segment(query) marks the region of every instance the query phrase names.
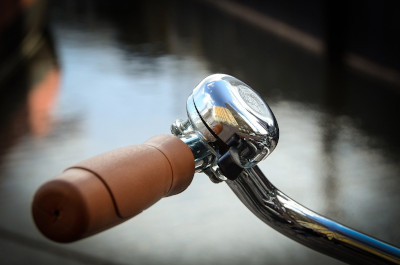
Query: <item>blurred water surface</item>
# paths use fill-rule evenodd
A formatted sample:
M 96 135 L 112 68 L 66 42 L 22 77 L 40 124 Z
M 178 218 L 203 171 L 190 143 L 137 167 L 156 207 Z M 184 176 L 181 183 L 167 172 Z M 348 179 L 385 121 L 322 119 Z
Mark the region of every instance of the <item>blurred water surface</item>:
M 400 87 L 347 68 L 333 68 L 321 57 L 202 3 L 135 1 L 131 3 L 100 1 L 58 1 L 51 4 L 49 25 L 51 34 L 29 64 L 29 71 L 19 73 L 19 79 L 10 81 L 13 91 L 4 90 L 1 125 L 0 190 L 0 255 L 5 264 L 44 264 L 56 262 L 60 264 L 338 264 L 341 263 L 308 249 L 279 234 L 265 225 L 243 206 L 225 184 L 213 184 L 204 174 L 197 174 L 191 186 L 182 194 L 164 199 L 132 220 L 108 231 L 73 244 L 63 245 L 52 243 L 41 236 L 34 226 L 30 214 L 30 203 L 35 190 L 44 182 L 78 161 L 105 151 L 132 144 L 139 144 L 154 135 L 169 132 L 169 126 L 176 118 L 186 118 L 185 101 L 195 85 L 208 75 L 218 71 L 234 75 L 254 88 L 266 99 L 276 116 L 280 127 L 280 141 L 276 150 L 260 167 L 277 187 L 302 204 L 330 218 L 394 244 L 400 245 L 400 230 L 397 225 L 400 215 L 400 171 L 397 123 L 399 115 Z M 32 70 L 41 67 L 52 74 L 37 74 L 47 81 L 46 89 L 31 80 Z M 16 91 L 22 91 L 15 100 Z

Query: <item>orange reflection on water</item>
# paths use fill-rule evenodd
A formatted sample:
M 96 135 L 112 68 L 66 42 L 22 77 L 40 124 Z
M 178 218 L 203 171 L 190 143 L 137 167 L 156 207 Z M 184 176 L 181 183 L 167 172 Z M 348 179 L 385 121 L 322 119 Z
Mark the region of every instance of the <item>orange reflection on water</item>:
M 40 82 L 34 85 L 32 89 L 30 90 L 27 101 L 28 107 L 28 121 L 31 132 L 34 136 L 39 137 L 43 137 L 47 135 L 51 130 L 51 113 L 56 101 L 57 94 L 60 81 L 60 73 L 59 69 L 53 68 L 48 71 Z

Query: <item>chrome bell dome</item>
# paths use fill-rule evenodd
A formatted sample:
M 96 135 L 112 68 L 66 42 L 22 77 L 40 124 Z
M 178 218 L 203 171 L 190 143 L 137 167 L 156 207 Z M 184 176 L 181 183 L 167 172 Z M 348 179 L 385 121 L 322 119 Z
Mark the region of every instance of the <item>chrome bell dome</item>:
M 207 77 L 197 85 L 188 99 L 187 104 L 187 109 L 189 120 L 194 130 L 198 132 L 207 143 L 213 146 L 220 158 L 220 162 L 228 157 L 232 161 L 241 168 L 247 168 L 252 167 L 265 158 L 272 152 L 278 143 L 279 135 L 279 130 L 277 122 L 274 115 L 265 101 L 251 88 L 243 82 L 229 75 L 221 74 L 214 74 Z

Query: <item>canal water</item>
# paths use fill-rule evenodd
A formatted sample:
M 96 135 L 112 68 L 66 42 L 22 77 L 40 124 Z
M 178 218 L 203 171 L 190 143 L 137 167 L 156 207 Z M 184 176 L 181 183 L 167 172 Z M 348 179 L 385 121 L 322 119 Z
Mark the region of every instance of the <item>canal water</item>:
M 35 190 L 43 183 L 78 161 L 115 148 L 140 143 L 157 134 L 169 133 L 169 125 L 177 119 L 186 117 L 186 100 L 196 84 L 211 73 L 225 73 L 237 77 L 258 91 L 269 104 L 277 119 L 280 129 L 280 142 L 272 155 L 259 165 L 275 185 L 292 198 L 311 209 L 358 230 L 399 246 L 400 242 L 400 156 L 400 142 L 397 129 L 400 112 L 400 87 L 398 83 L 368 73 L 345 63 L 333 66 L 327 63 L 323 53 L 308 50 L 297 43 L 204 1 L 186 3 L 176 2 L 133 1 L 133 3 L 99 1 L 59 1 L 51 3 L 48 14 L 47 30 L 37 35 L 35 52 L 2 77 L 0 120 L 0 256 L 3 264 L 165 264 L 342 264 L 338 261 L 308 249 L 274 231 L 259 220 L 241 203 L 224 183 L 214 184 L 203 174 L 197 174 L 189 188 L 181 194 L 162 200 L 130 221 L 93 237 L 70 244 L 55 244 L 46 239 L 35 229 L 30 212 L 30 204 Z

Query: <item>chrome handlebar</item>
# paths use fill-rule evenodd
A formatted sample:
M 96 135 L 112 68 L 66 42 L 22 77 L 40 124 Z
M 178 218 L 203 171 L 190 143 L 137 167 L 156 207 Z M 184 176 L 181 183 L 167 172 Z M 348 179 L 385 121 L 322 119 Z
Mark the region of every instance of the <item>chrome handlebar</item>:
M 226 181 L 229 186 L 243 203 L 259 218 L 268 225 L 286 236 L 304 245 L 329 256 L 351 264 L 400 264 L 400 249 L 349 228 L 322 216 L 310 210 L 299 204 L 272 185 L 261 171 L 257 165 L 255 167 L 245 170 L 240 177 L 233 181 Z
M 317 214 L 295 202 L 272 185 L 258 167 L 257 163 L 267 157 L 276 147 L 279 137 L 279 129 L 275 117 L 265 101 L 253 90 L 243 82 L 231 76 L 222 74 L 215 74 L 206 78 L 196 86 L 192 94 L 188 97 L 187 105 L 188 121 L 177 120 L 171 127 L 171 132 L 182 139 L 191 149 L 195 157 L 196 171 L 206 173 L 213 182 L 226 181 L 229 186 L 239 198 L 254 214 L 271 227 L 292 239 L 315 250 L 348 263 L 361 264 L 400 264 L 400 249 L 344 226 Z

